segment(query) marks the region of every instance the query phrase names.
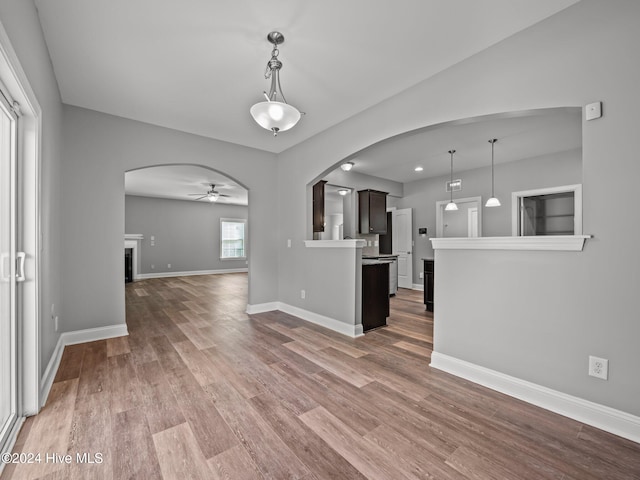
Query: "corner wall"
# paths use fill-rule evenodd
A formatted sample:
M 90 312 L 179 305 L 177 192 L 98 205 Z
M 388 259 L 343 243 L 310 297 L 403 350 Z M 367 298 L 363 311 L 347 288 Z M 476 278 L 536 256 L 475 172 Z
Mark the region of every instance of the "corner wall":
M 277 301 L 277 285 L 272 279 L 277 274 L 276 233 L 274 226 L 277 206 L 275 195 L 277 188 L 275 155 L 228 143 L 75 107 L 65 105 L 63 120 L 63 159 L 62 172 L 64 189 L 63 198 L 63 271 L 61 279 L 65 286 L 64 332 L 125 323 L 123 252 L 125 218 L 124 172 L 129 170 L 154 165 L 185 163 L 208 166 L 240 182 L 249 189 L 249 248 L 251 252 L 249 263 L 249 304 Z

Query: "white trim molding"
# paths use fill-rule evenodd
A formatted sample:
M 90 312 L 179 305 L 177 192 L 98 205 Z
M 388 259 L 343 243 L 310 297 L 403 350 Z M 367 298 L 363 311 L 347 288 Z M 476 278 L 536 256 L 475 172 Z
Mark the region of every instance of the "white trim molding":
M 244 273 L 248 272 L 248 268 L 238 268 L 234 269 L 206 270 L 194 271 L 172 272 L 152 273 L 140 274 L 135 278 L 139 280 L 155 278 L 160 278 L 179 277 L 186 276 L 209 275 L 217 274 L 236 273 Z
M 640 443 L 640 417 L 577 397 L 542 386 L 514 377 L 434 351 L 431 358 L 430 367 L 438 369 L 516 398 L 567 417 L 636 442 Z
M 432 238 L 431 241 L 434 250 L 512 250 L 545 251 L 583 251 L 586 240 L 592 237 L 588 235 L 554 236 L 516 236 L 494 237 L 458 238 Z
M 45 371 L 40 382 L 40 407 L 44 406 L 56 375 L 62 356 L 65 346 L 125 336 L 129 336 L 126 324 L 113 325 L 88 329 L 65 332 L 61 334 Z
M 316 324 L 344 335 L 354 338 L 364 336 L 362 324 L 353 325 L 306 310 L 281 302 L 270 302 L 265 304 L 247 305 L 247 314 L 254 314 L 278 310 L 297 317 L 305 321 Z
M 247 303 L 246 313 L 250 315 L 255 314 L 278 310 L 280 303 L 278 302 L 271 302 L 267 303 L 259 304 L 252 305 Z
M 412 284 L 412 289 L 415 290 L 420 291 L 424 291 L 424 284 L 414 284 L 416 283 Z

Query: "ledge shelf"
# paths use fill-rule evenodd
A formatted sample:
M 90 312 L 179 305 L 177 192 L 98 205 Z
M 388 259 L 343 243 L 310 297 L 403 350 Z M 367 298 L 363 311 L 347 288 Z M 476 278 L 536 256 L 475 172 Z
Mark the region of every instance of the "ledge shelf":
M 539 251 L 582 251 L 586 240 L 592 236 L 588 235 L 569 235 L 565 236 L 553 235 L 548 236 L 525 236 L 503 237 L 482 237 L 460 238 L 432 238 L 431 241 L 434 250 L 516 250 Z

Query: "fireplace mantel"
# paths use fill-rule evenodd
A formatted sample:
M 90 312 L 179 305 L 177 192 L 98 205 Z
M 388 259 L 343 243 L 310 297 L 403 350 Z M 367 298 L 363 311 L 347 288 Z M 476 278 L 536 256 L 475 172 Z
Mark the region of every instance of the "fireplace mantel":
M 133 280 L 135 281 L 139 279 L 138 266 L 139 250 L 141 247 L 144 236 L 141 234 L 124 234 L 124 248 L 126 249 L 131 248 L 133 253 Z

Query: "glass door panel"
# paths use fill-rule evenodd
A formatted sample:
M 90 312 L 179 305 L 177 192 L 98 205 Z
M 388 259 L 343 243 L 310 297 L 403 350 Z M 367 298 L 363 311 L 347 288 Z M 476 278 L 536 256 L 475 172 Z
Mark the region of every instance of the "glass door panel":
M 15 211 L 15 138 L 16 118 L 0 93 L 0 450 L 4 449 L 4 445 L 8 435 L 16 419 L 16 375 L 17 371 L 16 356 L 16 262 L 15 227 L 16 222 Z

